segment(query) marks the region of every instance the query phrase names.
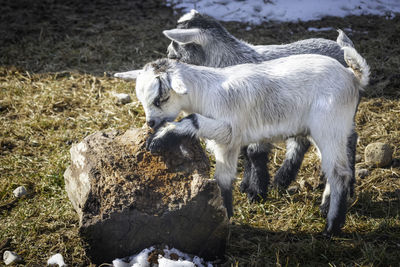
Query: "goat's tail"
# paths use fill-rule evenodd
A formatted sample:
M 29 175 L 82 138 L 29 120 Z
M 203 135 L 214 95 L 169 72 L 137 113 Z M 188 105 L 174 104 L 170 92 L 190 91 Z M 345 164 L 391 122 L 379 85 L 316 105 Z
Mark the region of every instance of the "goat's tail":
M 370 72 L 370 68 L 366 62 L 366 60 L 360 55 L 358 53 L 354 48 L 350 47 L 341 47 L 344 51 L 344 59 L 347 64 L 353 72 L 357 79 L 359 80 L 361 87 L 364 87 L 368 85 Z
M 354 49 L 354 45 L 350 38 L 340 29 L 337 29 L 337 30 L 339 34 L 336 41 L 340 47 L 353 47 Z

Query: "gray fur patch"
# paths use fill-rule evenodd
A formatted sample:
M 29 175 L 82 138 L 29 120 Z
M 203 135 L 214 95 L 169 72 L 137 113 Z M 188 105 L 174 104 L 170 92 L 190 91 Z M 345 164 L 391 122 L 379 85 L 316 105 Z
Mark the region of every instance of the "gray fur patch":
M 166 58 L 162 58 L 155 61 L 149 63 L 144 66 L 144 69 L 145 71 L 151 68 L 153 69 L 155 74 L 159 74 L 167 72 L 167 71 L 171 66 L 169 59 Z

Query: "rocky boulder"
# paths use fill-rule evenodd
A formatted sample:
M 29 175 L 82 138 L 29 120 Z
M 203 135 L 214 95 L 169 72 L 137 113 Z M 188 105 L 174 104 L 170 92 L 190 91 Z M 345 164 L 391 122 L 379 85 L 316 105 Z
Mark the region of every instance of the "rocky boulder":
M 368 145 L 365 149 L 365 162 L 369 165 L 371 165 L 379 167 L 387 167 L 391 165 L 393 152 L 391 148 L 388 144 L 378 142 L 376 143 L 372 143 Z
M 109 262 L 114 259 L 131 255 L 153 245 L 168 245 L 189 253 L 198 255 L 206 259 L 214 259 L 224 254 L 228 233 L 228 220 L 217 183 L 209 178 L 209 162 L 198 140 L 188 138 L 183 140 L 181 145 L 164 152 L 160 155 L 153 155 L 145 149 L 148 133 L 143 129 L 133 129 L 121 134 L 116 131 L 98 132 L 87 137 L 81 142 L 72 146 L 70 151 L 72 163 L 64 173 L 65 185 L 68 196 L 79 216 L 81 237 L 88 242 L 88 255 L 96 263 Z

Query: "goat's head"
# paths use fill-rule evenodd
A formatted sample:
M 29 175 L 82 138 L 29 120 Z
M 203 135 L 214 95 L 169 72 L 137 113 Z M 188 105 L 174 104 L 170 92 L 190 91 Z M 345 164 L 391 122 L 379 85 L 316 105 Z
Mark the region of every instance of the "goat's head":
M 186 94 L 187 90 L 180 77 L 179 73 L 172 69 L 176 62 L 166 59 L 161 59 L 147 64 L 139 74 L 136 81 L 136 93 L 137 97 L 143 106 L 146 116 L 146 122 L 151 128 L 155 129 L 162 125 L 165 121 L 173 121 L 179 114 L 182 109 L 182 96 Z
M 207 57 L 213 52 L 211 51 L 207 51 L 206 46 L 212 42 L 214 43 L 219 41 L 224 43 L 224 38 L 230 35 L 220 23 L 211 17 L 201 14 L 195 10 L 191 10 L 190 12 L 184 15 L 178 20 L 178 24 L 176 29 L 167 30 L 163 31 L 163 34 L 172 41 L 167 50 L 168 58 L 179 60 L 186 63 L 198 65 L 204 65 Z

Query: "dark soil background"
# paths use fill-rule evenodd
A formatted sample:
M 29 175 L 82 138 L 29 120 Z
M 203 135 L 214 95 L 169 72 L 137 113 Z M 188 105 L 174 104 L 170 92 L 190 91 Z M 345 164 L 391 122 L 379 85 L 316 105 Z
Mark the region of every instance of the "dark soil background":
M 165 56 L 166 48 L 169 42 L 162 34 L 162 30 L 173 28 L 179 16 L 161 0 L 140 1 L 134 0 L 87 1 L 69 0 L 64 1 L 54 0 L 47 0 L 32 1 L 26 0 L 6 1 L 1 1 L 0 32 L 0 64 L 4 66 L 17 66 L 29 72 L 51 72 L 73 70 L 99 75 L 108 72 L 127 70 L 141 67 L 148 61 Z M 368 91 L 369 96 L 399 96 L 400 75 L 398 71 L 400 67 L 400 16 L 390 19 L 374 16 L 350 16 L 345 18 L 328 17 L 318 21 L 279 24 L 265 23 L 246 32 L 246 24 L 233 22 L 223 23 L 235 36 L 256 44 L 280 44 L 313 37 L 336 39 L 337 35 L 336 31 L 320 32 L 308 32 L 307 27 L 317 27 L 350 28 L 354 31 L 347 33 L 360 53 L 366 58 L 372 69 L 371 82 L 372 87 Z

